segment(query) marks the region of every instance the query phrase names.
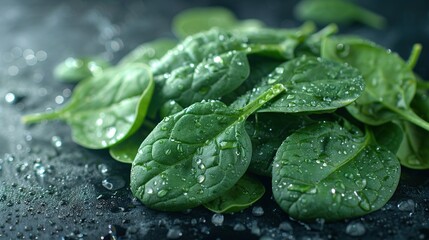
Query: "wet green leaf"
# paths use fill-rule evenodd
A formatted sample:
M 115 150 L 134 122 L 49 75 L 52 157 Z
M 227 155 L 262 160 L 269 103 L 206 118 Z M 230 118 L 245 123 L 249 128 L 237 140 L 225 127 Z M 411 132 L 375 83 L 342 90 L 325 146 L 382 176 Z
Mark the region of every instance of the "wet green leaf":
M 244 127 L 244 120 L 265 103 L 270 100 L 284 90 L 281 85 L 276 85 L 256 100 L 240 110 L 229 108 L 219 101 L 213 101 L 196 103 L 176 114 L 165 118 L 161 121 L 143 142 L 133 163 L 131 173 L 131 190 L 146 206 L 157 209 L 172 211 L 182 210 L 203 204 L 219 197 L 236 184 L 246 171 L 250 162 L 251 152 L 251 143 Z
M 400 167 L 399 162 L 394 154 L 387 150 L 374 144 L 371 134 L 364 134 L 357 128 L 345 122 L 341 124 L 333 122 L 320 122 L 320 123 L 300 129 L 286 139 L 277 152 L 273 165 L 273 178 L 272 182 L 274 198 L 284 211 L 294 218 L 302 220 L 321 218 L 328 220 L 336 220 L 364 215 L 381 208 L 392 196 L 398 184 L 400 175 Z
M 222 195 L 214 200 L 211 201 L 204 204 L 204 206 L 211 211 L 218 213 L 228 213 L 237 212 L 242 210 L 250 206 L 257 201 L 263 196 L 265 192 L 265 188 L 263 184 L 258 180 L 247 175 L 243 175 L 234 186 Z
M 107 68 L 111 66 L 107 61 L 97 58 L 77 58 L 69 57 L 63 62 L 56 66 L 54 70 L 54 74 L 55 78 L 61 81 L 68 82 L 78 82 L 85 79 L 92 77 L 103 72 Z
M 307 112 L 305 113 L 316 112 L 331 111 L 349 104 L 356 100 L 363 91 L 364 86 L 362 77 L 356 69 L 345 65 L 321 58 L 303 56 L 287 62 L 275 68 L 273 72 L 263 79 L 259 85 L 233 103 L 234 106 L 242 106 L 256 97 L 272 84 L 281 84 L 287 89 L 284 93 L 265 107 L 259 110 L 259 112 L 281 112 L 290 113 Z
M 361 72 L 365 80 L 365 91 L 359 99 L 347 108 L 352 115 L 359 120 L 367 124 L 374 125 L 379 125 L 400 118 L 407 120 L 425 129 L 429 130 L 429 123 L 420 117 L 409 107 L 416 91 L 416 77 L 410 68 L 397 54 L 383 48 L 369 41 L 354 37 L 337 37 L 325 39 L 322 45 L 322 56 L 337 61 L 347 63 L 356 68 Z
M 74 90 L 72 97 L 66 106 L 53 112 L 23 116 L 23 122 L 28 123 L 32 123 L 52 119 L 60 119 L 65 121 L 71 126 L 73 140 L 79 144 L 88 148 L 97 149 L 106 148 L 114 145 L 126 138 L 136 131 L 140 126 L 144 120 L 154 87 L 151 72 L 147 66 L 143 64 L 131 64 L 113 68 L 111 68 L 98 75 L 86 81 L 81 82 Z

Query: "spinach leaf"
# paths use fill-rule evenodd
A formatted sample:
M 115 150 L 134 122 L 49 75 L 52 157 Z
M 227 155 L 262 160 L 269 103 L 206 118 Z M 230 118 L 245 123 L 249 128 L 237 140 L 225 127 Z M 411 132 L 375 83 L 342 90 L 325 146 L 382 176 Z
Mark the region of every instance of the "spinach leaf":
M 159 106 L 168 100 L 175 100 L 181 105 L 186 107 L 193 103 L 206 99 L 216 99 L 229 93 L 239 86 L 249 75 L 249 64 L 247 58 L 247 54 L 254 54 L 280 57 L 284 59 L 293 56 L 294 49 L 299 42 L 303 41 L 303 32 L 310 31 L 305 26 L 297 30 L 289 30 L 279 31 L 272 29 L 265 29 L 257 32 L 251 31 L 242 31 L 234 32 L 217 29 L 213 29 L 190 36 L 162 57 L 158 63 L 152 65 L 157 89 L 155 93 L 153 105 Z
M 429 169 L 429 142 L 428 140 L 429 136 L 429 132 L 409 122 L 401 121 L 402 130 L 404 131 L 404 137 L 402 142 L 397 153 L 398 158 L 403 166 L 413 169 Z
M 259 112 L 283 112 L 287 113 L 331 111 L 349 104 L 356 100 L 362 92 L 364 87 L 363 80 L 358 71 L 352 67 L 321 58 L 303 56 L 289 61 L 279 66 L 270 74 L 254 89 L 241 97 L 232 104 L 239 107 L 256 98 L 262 92 L 273 84 L 281 83 L 286 89 L 284 93 L 264 107 L 259 110 Z
M 215 99 L 224 95 L 230 92 L 237 87 L 247 78 L 249 71 L 249 66 L 246 56 L 243 52 L 235 50 L 240 50 L 245 39 L 233 35 L 225 31 L 217 29 L 213 29 L 207 32 L 203 32 L 189 37 L 163 56 L 160 61 L 152 66 L 155 78 L 157 90 L 155 91 L 154 104 L 159 106 L 168 100 L 175 100 L 181 105 L 186 107 L 195 102 L 210 98 Z M 188 89 L 192 87 L 192 92 Z
M 177 37 L 182 39 L 189 36 L 200 32 L 209 30 L 214 27 L 225 29 L 242 28 L 242 29 L 255 28 L 259 28 L 263 26 L 262 22 L 256 20 L 252 20 L 238 21 L 233 13 L 227 9 L 220 7 L 211 7 L 209 8 L 195 8 L 186 10 L 177 15 L 173 20 L 173 31 Z
M 427 140 L 429 137 L 429 132 L 413 124 L 403 121 L 402 120 L 401 125 L 404 132 L 404 138 L 398 151 L 397 155 L 400 160 L 402 165 L 414 169 L 429 169 L 429 141 Z M 411 105 L 417 114 L 426 120 L 429 120 L 429 98 L 427 94 L 423 91 L 417 91 Z
M 368 133 L 364 135 L 358 128 L 345 122 L 341 124 L 333 122 L 324 122 L 299 129 L 287 138 L 280 147 L 273 162 L 273 177 L 272 182 L 274 198 L 283 210 L 287 212 L 291 217 L 303 220 L 322 218 L 328 220 L 335 220 L 360 216 L 381 208 L 392 196 L 397 186 L 400 175 L 400 165 L 395 155 L 389 151 L 373 143 L 372 135 Z
M 250 71 L 246 54 L 242 52 L 231 51 L 205 60 L 195 65 L 189 65 L 173 70 L 169 76 L 160 92 L 163 97 L 167 99 L 172 99 L 182 106 L 188 106 L 193 103 L 206 99 L 216 99 L 233 90 L 239 86 L 248 76 Z
M 371 131 L 373 134 L 376 142 L 381 146 L 389 150 L 393 153 L 396 154 L 404 138 L 404 134 L 399 124 L 393 122 L 389 122 L 375 127 L 371 127 Z
M 73 140 L 79 144 L 88 148 L 97 149 L 106 148 L 116 144 L 129 136 L 137 130 L 144 120 L 154 87 L 151 72 L 147 66 L 143 64 L 131 64 L 109 69 L 91 79 L 81 82 L 75 89 L 69 103 L 63 108 L 53 112 L 23 116 L 23 123 L 32 123 L 52 119 L 59 119 L 64 120 L 71 126 Z
M 103 72 L 104 68 L 105 69 L 111 66 L 107 61 L 97 58 L 77 58 L 69 57 L 63 62 L 56 66 L 54 70 L 54 74 L 55 78 L 65 82 L 78 82 L 85 79 L 92 77 Z
M 203 204 L 208 210 L 218 213 L 227 213 L 238 212 L 250 206 L 257 201 L 263 196 L 265 192 L 265 188 L 263 184 L 258 180 L 247 175 L 243 175 L 233 187 L 216 199 L 209 202 Z
M 249 171 L 256 174 L 264 176 L 271 176 L 272 172 L 272 163 L 277 150 L 280 146 L 285 138 L 300 128 L 314 122 L 307 115 L 299 116 L 281 113 L 257 113 L 248 118 L 245 125 L 247 133 L 250 137 L 252 144 L 252 158 L 249 167 Z
M 153 61 L 160 59 L 164 55 L 171 49 L 177 45 L 176 41 L 169 39 L 157 39 L 157 40 L 149 42 L 144 43 L 139 46 L 122 58 L 118 64 L 140 63 L 151 65 Z
M 385 19 L 381 16 L 377 14 L 356 5 L 349 1 L 343 0 L 303 0 L 294 8 L 295 15 L 298 19 L 305 20 L 309 20 L 324 24 L 335 23 L 342 23 L 347 24 L 355 21 L 360 22 L 369 26 L 375 28 L 379 29 L 384 27 L 386 23 Z
M 407 120 L 429 131 L 429 123 L 424 120 L 420 117 L 410 108 L 410 104 L 414 96 L 416 89 L 416 77 L 409 67 L 398 55 L 378 46 L 371 42 L 362 39 L 350 37 L 325 38 L 322 47 L 322 56 L 334 60 L 341 62 L 345 62 L 359 69 L 365 79 L 366 87 L 364 92 L 360 98 L 347 108 L 352 115 L 357 119 L 367 124 L 377 125 L 400 118 Z
M 283 85 L 275 85 L 253 102 L 239 110 L 229 108 L 220 101 L 212 101 L 196 103 L 176 114 L 165 118 L 161 121 L 143 142 L 132 165 L 131 174 L 131 189 L 134 195 L 142 201 L 148 207 L 170 211 L 176 211 L 194 207 L 215 199 L 222 195 L 228 190 L 233 187 L 246 171 L 250 162 L 251 152 L 251 143 L 244 127 L 244 122 L 247 117 L 267 102 L 284 90 Z

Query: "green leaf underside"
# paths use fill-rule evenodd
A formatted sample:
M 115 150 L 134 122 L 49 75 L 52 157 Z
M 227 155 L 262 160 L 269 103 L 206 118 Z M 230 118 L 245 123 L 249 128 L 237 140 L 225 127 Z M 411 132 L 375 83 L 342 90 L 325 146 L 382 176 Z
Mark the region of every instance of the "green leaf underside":
M 151 73 L 147 66 L 142 64 L 132 64 L 106 70 L 101 74 L 78 85 L 75 89 L 69 103 L 63 108 L 53 113 L 39 114 L 24 116 L 23 121 L 28 123 L 40 121 L 47 119 L 61 119 L 66 121 L 71 127 L 73 140 L 79 144 L 88 148 L 95 149 L 107 148 L 116 144 L 135 132 L 139 127 L 143 121 L 153 92 L 154 86 Z
M 197 206 L 217 198 L 233 186 L 246 171 L 250 162 L 251 152 L 251 143 L 244 127 L 244 120 L 262 105 L 284 90 L 281 85 L 276 85 L 254 102 L 239 110 L 230 109 L 220 102 L 214 101 L 196 103 L 176 114 L 165 118 L 161 121 L 143 142 L 133 163 L 131 173 L 131 191 L 148 207 L 169 211 L 177 211 Z
M 258 180 L 247 175 L 243 175 L 233 187 L 216 199 L 206 203 L 204 203 L 204 207 L 205 207 L 211 211 L 218 213 L 231 213 L 240 211 L 250 206 L 257 201 L 263 196 L 265 192 L 265 188 L 263 184 Z
M 381 16 L 376 14 L 356 5 L 349 1 L 339 0 L 302 0 L 295 8 L 295 14 L 299 19 L 304 20 L 309 20 L 324 24 L 335 23 L 348 23 L 356 21 L 360 22 L 377 29 L 384 27 L 385 23 L 385 19 Z
M 281 113 L 257 113 L 247 119 L 245 126 L 246 130 L 250 137 L 252 144 L 252 158 L 248 170 L 256 174 L 264 176 L 271 176 L 272 172 L 272 163 L 277 150 L 280 146 L 285 138 L 298 129 L 309 124 L 315 122 L 306 116 L 298 116 Z
M 321 58 L 303 56 L 289 61 L 277 67 L 274 71 L 261 81 L 259 85 L 233 103 L 233 106 L 239 108 L 258 96 L 262 92 L 273 84 L 282 84 L 287 89 L 283 94 L 259 110 L 259 112 L 283 112 L 287 113 L 331 111 L 349 104 L 358 98 L 362 92 L 364 87 L 363 79 L 357 70 L 351 67 Z
M 373 144 L 370 134 L 363 135 L 359 129 L 346 123 L 342 125 L 332 122 L 321 122 L 321 123 L 300 129 L 286 139 L 277 152 L 273 165 L 273 195 L 283 210 L 287 212 L 291 217 L 303 220 L 322 218 L 329 220 L 336 220 L 360 216 L 381 208 L 392 196 L 398 184 L 400 173 L 400 166 L 398 160 L 391 152 Z
M 341 62 L 345 62 L 359 69 L 365 79 L 366 87 L 364 92 L 360 98 L 353 104 L 348 107 L 349 112 L 356 118 L 365 123 L 372 125 L 378 125 L 398 118 L 398 116 L 423 128 L 429 130 L 429 123 L 424 120 L 414 113 L 410 106 L 416 90 L 416 78 L 414 74 L 407 64 L 396 54 L 391 52 L 368 41 L 354 37 L 339 37 L 333 38 L 325 39 L 322 45 L 322 56 L 326 58 Z

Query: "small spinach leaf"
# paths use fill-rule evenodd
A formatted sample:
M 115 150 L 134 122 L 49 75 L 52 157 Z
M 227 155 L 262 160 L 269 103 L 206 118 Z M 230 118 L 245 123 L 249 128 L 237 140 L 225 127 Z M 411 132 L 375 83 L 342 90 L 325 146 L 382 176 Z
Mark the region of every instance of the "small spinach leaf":
M 403 166 L 413 169 L 429 169 L 429 142 L 428 140 L 429 136 L 429 132 L 409 122 L 403 121 L 401 125 L 404 132 L 404 137 L 402 142 L 397 153 L 398 158 Z
M 73 140 L 79 144 L 88 148 L 97 149 L 106 148 L 114 145 L 126 138 L 136 131 L 140 126 L 144 120 L 154 87 L 151 72 L 147 66 L 143 64 L 131 64 L 109 69 L 101 74 L 80 83 L 74 90 L 71 100 L 65 107 L 53 112 L 23 116 L 23 123 L 32 123 L 52 119 L 59 119 L 64 120 L 71 126 Z
M 92 77 L 103 72 L 104 68 L 105 69 L 111 66 L 107 61 L 97 58 L 77 58 L 69 57 L 63 62 L 56 66 L 54 70 L 54 74 L 55 78 L 65 82 L 78 82 L 85 79 Z
M 395 155 L 389 151 L 374 144 L 370 133 L 365 135 L 357 128 L 345 122 L 341 124 L 333 122 L 319 122 L 321 123 L 302 128 L 291 135 L 283 142 L 277 153 L 273 165 L 273 177 L 272 182 L 274 198 L 283 210 L 287 212 L 291 217 L 303 220 L 322 218 L 328 220 L 335 220 L 360 216 L 381 208 L 392 196 L 397 186 L 400 175 L 400 165 Z
M 429 169 L 429 133 L 428 131 L 408 122 L 402 121 L 401 125 L 404 132 L 404 138 L 400 147 L 398 151 L 397 155 L 401 162 L 401 164 L 409 168 L 416 169 Z M 423 91 L 417 91 L 415 96 L 411 104 L 414 111 L 425 120 L 429 120 L 429 98 L 427 94 Z
M 161 121 L 143 142 L 132 165 L 131 174 L 131 189 L 134 195 L 142 201 L 147 207 L 171 211 L 176 211 L 194 207 L 218 198 L 234 185 L 240 179 L 247 169 L 250 162 L 251 152 L 251 145 L 249 137 L 245 131 L 244 124 L 245 119 L 265 103 L 285 89 L 280 85 L 275 85 L 256 100 L 240 110 L 231 109 L 219 101 L 213 101 L 196 103 L 176 114 L 165 118 Z
M 349 1 L 343 0 L 302 0 L 295 8 L 295 16 L 302 20 L 309 20 L 324 24 L 335 23 L 345 23 L 345 24 L 356 21 L 360 22 L 377 29 L 383 28 L 385 24 L 385 19 L 381 16 L 377 14 L 356 5 Z
M 138 63 L 142 63 L 150 65 L 153 64 L 152 62 L 157 60 L 167 53 L 167 51 L 173 48 L 177 45 L 176 41 L 169 39 L 158 39 L 151 42 L 147 42 L 142 44 L 129 53 L 120 60 L 119 64 Z
M 242 29 L 255 28 L 259 28 L 263 26 L 262 22 L 256 20 L 252 20 L 238 21 L 233 13 L 227 9 L 219 7 L 213 7 L 209 8 L 195 8 L 186 10 L 177 15 L 173 20 L 173 31 L 177 37 L 182 39 L 186 37 L 200 32 L 209 30 L 214 27 L 225 29 L 232 29 L 237 28 Z
M 203 204 L 208 210 L 218 213 L 228 213 L 237 212 L 242 210 L 250 206 L 257 201 L 263 196 L 265 192 L 265 188 L 263 184 L 258 180 L 247 175 L 243 175 L 233 187 L 219 197 L 209 202 Z
M 340 62 L 345 62 L 359 69 L 365 79 L 366 87 L 364 92 L 360 98 L 347 108 L 352 115 L 357 119 L 365 123 L 373 125 L 378 125 L 399 118 L 409 121 L 429 131 L 429 123 L 420 117 L 410 108 L 410 104 L 414 96 L 416 89 L 416 78 L 414 74 L 407 64 L 396 54 L 389 51 L 369 41 L 353 37 L 325 38 L 322 45 L 322 56 Z
M 356 100 L 362 92 L 364 87 L 363 79 L 357 70 L 352 67 L 321 58 L 304 56 L 289 61 L 279 66 L 270 74 L 254 89 L 241 97 L 233 103 L 233 106 L 242 106 L 256 97 L 271 85 L 281 83 L 287 90 L 276 99 L 264 107 L 259 110 L 259 112 L 283 112 L 287 113 L 331 111 L 349 104 Z

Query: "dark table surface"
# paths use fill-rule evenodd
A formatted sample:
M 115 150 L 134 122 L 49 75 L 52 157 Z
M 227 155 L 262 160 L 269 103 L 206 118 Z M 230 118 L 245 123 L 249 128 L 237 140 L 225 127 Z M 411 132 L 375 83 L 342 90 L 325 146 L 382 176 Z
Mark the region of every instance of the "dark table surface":
M 140 43 L 160 37 L 171 37 L 170 24 L 172 17 L 183 9 L 198 6 L 211 6 L 218 5 L 228 7 L 241 18 L 257 18 L 274 27 L 290 27 L 299 24 L 293 18 L 292 9 L 296 1 L 212 1 L 208 0 L 176 1 L 118 1 L 100 0 L 96 1 L 22 0 L 1 0 L 0 8 L 0 239 L 166 239 L 320 239 L 429 239 L 429 171 L 413 171 L 404 169 L 400 184 L 392 199 L 380 210 L 360 218 L 331 223 L 320 220 L 309 224 L 292 220 L 277 207 L 270 194 L 242 213 L 215 215 L 202 207 L 179 213 L 166 213 L 147 209 L 134 199 L 128 187 L 130 166 L 115 161 L 104 151 L 95 151 L 82 148 L 71 141 L 70 130 L 64 122 L 55 121 L 29 126 L 22 125 L 19 118 L 24 114 L 62 106 L 69 99 L 73 86 L 56 81 L 52 75 L 52 69 L 59 62 L 70 56 L 100 56 L 114 63 Z M 383 30 L 375 30 L 356 24 L 349 27 L 341 27 L 342 32 L 362 35 L 396 51 L 406 59 L 414 42 L 421 42 L 424 49 L 416 70 L 425 80 L 429 78 L 429 5 L 426 0 L 401 1 L 367 1 L 359 3 L 382 14 L 388 19 L 388 27 Z

